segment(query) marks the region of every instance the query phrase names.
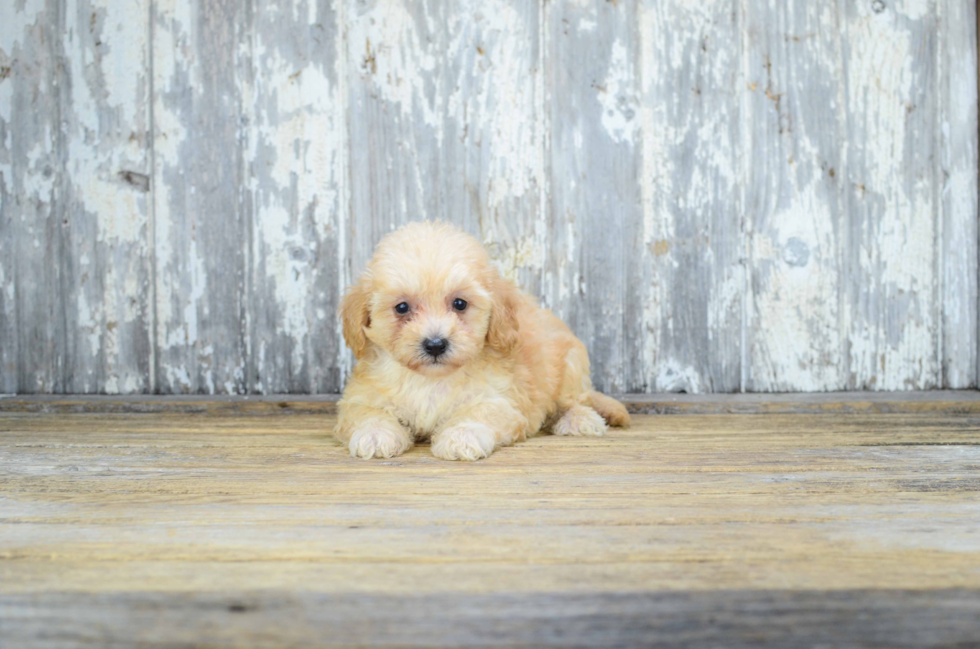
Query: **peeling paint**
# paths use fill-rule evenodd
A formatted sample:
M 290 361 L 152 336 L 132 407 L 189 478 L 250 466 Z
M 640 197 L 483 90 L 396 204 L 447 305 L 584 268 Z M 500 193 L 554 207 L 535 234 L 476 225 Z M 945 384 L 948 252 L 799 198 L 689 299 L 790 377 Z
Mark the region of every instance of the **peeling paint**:
M 931 29 L 933 21 L 921 13 L 923 2 L 896 3 L 896 11 L 905 12 L 910 20 L 898 22 L 871 14 L 869 8 L 856 7 L 848 22 L 847 75 L 847 113 L 860 118 L 852 132 L 848 163 L 851 192 L 853 262 L 851 294 L 845 305 L 852 381 L 849 387 L 880 389 L 919 389 L 935 387 L 940 383 L 937 349 L 940 305 L 937 299 L 936 242 L 937 231 L 934 177 L 934 106 L 929 82 L 935 60 L 930 58 L 937 35 Z
M 976 8 L 970 3 L 901 0 L 852 4 L 631 0 L 612 2 L 497 0 L 411 3 L 405 0 L 197 3 L 190 0 L 66 0 L 55 13 L 44 0 L 23 0 L 0 23 L 0 391 L 144 391 L 225 393 L 337 391 L 351 363 L 335 314 L 341 291 L 360 270 L 380 236 L 410 219 L 449 218 L 484 240 L 498 268 L 567 320 L 592 351 L 595 383 L 602 389 L 689 391 L 968 388 L 977 381 L 977 277 Z
M 597 88 L 599 102 L 602 106 L 602 125 L 615 142 L 634 142 L 639 131 L 640 123 L 638 116 L 639 103 L 634 93 L 635 83 L 631 64 L 625 47 L 622 42 L 616 41 L 612 46 L 607 74 L 602 85 Z
M 370 78 L 373 87 L 383 99 L 401 110 L 405 119 L 418 119 L 432 128 L 438 144 L 442 143 L 443 132 L 441 116 L 443 109 L 440 96 L 432 91 L 428 76 L 436 70 L 438 61 L 436 52 L 430 51 L 423 39 L 430 26 L 425 23 L 425 13 L 413 16 L 403 0 L 379 0 L 363 6 L 367 9 L 352 22 L 348 37 L 355 52 L 361 51 L 361 74 Z
M 650 275 L 642 316 L 647 331 L 641 352 L 649 364 L 649 390 L 734 391 L 740 389 L 742 310 L 744 291 L 739 195 L 739 142 L 737 129 L 744 122 L 733 99 L 739 86 L 739 27 L 727 1 L 699 3 L 645 2 L 641 13 L 642 125 L 643 166 L 641 180 L 643 207 L 643 242 Z
M 254 206 L 249 314 L 249 390 L 256 392 L 328 391 L 340 388 L 335 366 L 343 363 L 342 339 L 332 318 L 337 310 L 343 213 L 345 184 L 346 102 L 341 82 L 340 56 L 344 43 L 338 42 L 339 16 L 330 3 L 311 3 L 305 11 L 280 12 L 275 3 L 257 3 L 251 59 L 256 72 L 250 101 L 251 109 L 247 163 L 252 170 L 250 190 Z
M 684 367 L 674 360 L 669 360 L 660 364 L 656 369 L 656 384 L 660 391 L 671 393 L 682 392 L 694 394 L 700 394 L 703 390 L 697 370 L 692 367 Z
M 836 170 L 846 164 L 840 145 L 846 125 L 838 120 L 838 107 L 844 100 L 846 88 L 838 73 L 843 51 L 833 28 L 837 13 L 828 5 L 801 2 L 767 7 L 752 5 L 748 14 L 749 28 L 760 31 L 746 62 L 747 78 L 743 84 L 745 97 L 748 150 L 745 162 L 749 268 L 746 302 L 745 382 L 749 391 L 838 390 L 846 386 L 846 362 L 840 293 L 846 274 L 842 267 L 845 246 L 842 195 Z M 785 33 L 817 35 L 800 41 L 784 37 Z

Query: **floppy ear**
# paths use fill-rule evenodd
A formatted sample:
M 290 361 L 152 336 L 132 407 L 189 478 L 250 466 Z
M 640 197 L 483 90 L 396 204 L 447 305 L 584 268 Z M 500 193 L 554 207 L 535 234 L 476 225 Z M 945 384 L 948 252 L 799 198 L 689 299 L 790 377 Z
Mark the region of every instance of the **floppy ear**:
M 345 293 L 341 306 L 341 315 L 343 326 L 343 333 L 345 340 L 357 359 L 362 358 L 367 349 L 368 341 L 363 328 L 370 326 L 369 302 L 370 304 L 370 283 L 366 278 L 362 278 Z
M 493 283 L 491 313 L 486 339 L 487 344 L 492 348 L 504 353 L 510 352 L 518 342 L 518 323 L 516 311 L 518 294 L 515 285 L 501 278 L 497 277 Z

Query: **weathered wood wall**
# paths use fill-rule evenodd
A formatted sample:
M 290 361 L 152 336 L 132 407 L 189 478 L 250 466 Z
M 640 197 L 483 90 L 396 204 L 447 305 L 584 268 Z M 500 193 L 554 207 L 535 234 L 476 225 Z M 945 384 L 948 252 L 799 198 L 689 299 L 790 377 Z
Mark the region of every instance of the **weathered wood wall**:
M 13 0 L 0 9 L 0 392 L 328 392 L 340 389 L 349 361 L 335 315 L 339 294 L 363 266 L 380 236 L 399 224 L 424 217 L 453 220 L 486 241 L 502 268 L 568 321 L 592 350 L 595 381 L 602 389 L 629 392 L 968 388 L 978 384 L 978 153 L 976 4 L 971 0 L 302 0 Z

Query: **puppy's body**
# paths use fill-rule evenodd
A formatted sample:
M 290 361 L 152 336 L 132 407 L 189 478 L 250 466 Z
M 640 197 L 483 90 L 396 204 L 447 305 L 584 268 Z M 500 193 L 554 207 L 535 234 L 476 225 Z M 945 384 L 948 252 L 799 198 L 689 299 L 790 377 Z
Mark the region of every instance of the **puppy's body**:
M 509 445 L 549 428 L 558 435 L 603 435 L 607 423 L 626 426 L 630 418 L 621 404 L 592 390 L 587 349 L 560 320 L 496 273 L 483 247 L 475 239 L 448 225 L 416 222 L 384 238 L 359 283 L 343 299 L 344 335 L 358 360 L 341 401 L 336 435 L 358 457 L 391 457 L 407 450 L 418 439 L 432 439 L 432 454 L 447 459 L 478 460 L 491 454 L 497 447 Z M 434 340 L 437 357 L 429 352 Z

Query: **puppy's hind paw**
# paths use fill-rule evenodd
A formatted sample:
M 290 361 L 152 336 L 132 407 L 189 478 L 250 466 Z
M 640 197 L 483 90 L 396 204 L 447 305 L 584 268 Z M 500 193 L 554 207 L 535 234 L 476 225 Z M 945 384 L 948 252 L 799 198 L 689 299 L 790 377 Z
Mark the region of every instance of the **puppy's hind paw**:
M 565 436 L 592 436 L 596 437 L 603 436 L 607 430 L 606 421 L 593 409 L 583 405 L 575 405 L 565 412 L 555 424 L 553 430 L 553 434 Z
M 391 458 L 402 454 L 412 446 L 412 440 L 407 431 L 399 430 L 393 430 L 393 426 L 374 423 L 369 423 L 354 432 L 349 443 L 350 456 L 366 459 L 377 458 Z
M 490 456 L 497 447 L 497 437 L 494 431 L 488 426 L 474 422 L 466 422 L 445 430 L 433 437 L 431 448 L 434 456 L 448 460 L 455 460 L 476 461 Z

